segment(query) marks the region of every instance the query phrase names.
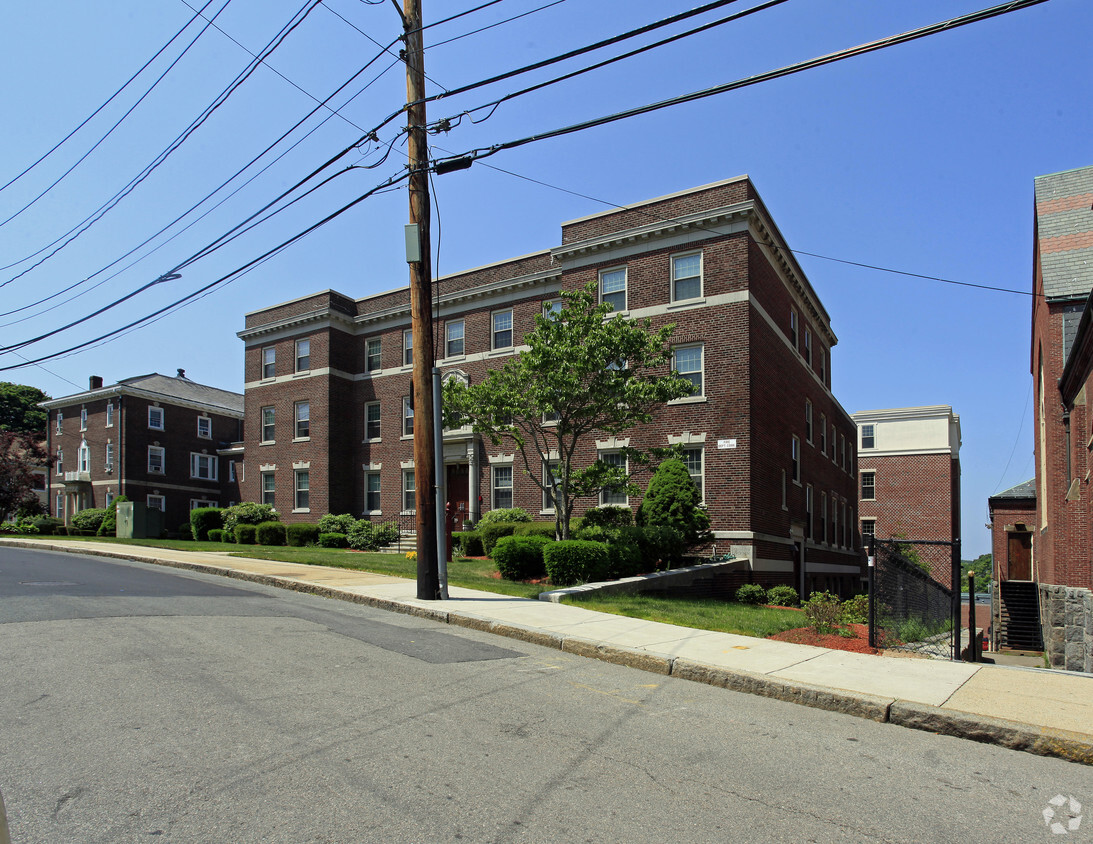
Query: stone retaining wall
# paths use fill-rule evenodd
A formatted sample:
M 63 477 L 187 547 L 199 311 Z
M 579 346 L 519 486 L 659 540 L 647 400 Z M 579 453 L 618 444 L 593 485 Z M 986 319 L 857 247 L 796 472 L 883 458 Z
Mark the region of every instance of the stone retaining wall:
M 1045 651 L 1051 668 L 1093 673 L 1093 593 L 1090 589 L 1040 584 L 1041 621 Z

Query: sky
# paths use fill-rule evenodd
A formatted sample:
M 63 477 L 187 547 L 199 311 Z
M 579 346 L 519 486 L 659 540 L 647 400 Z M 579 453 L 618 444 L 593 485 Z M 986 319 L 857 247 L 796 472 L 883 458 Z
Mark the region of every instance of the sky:
M 1093 7 L 1087 0 L 1050 0 L 1040 5 L 794 75 L 498 154 L 433 180 L 434 272 L 451 273 L 558 245 L 562 221 L 748 173 L 831 317 L 838 344 L 832 351 L 833 392 L 847 411 L 950 404 L 962 421 L 963 557 L 990 551 L 986 498 L 1033 476 L 1029 352 L 1034 176 L 1093 165 L 1093 78 L 1087 62 Z M 0 330 L 0 346 L 9 347 L 77 322 L 54 336 L 0 354 L 0 368 L 65 351 L 160 310 L 256 259 L 406 169 L 406 150 L 397 117 L 372 140 L 353 146 L 406 102 L 405 73 L 394 57 L 379 52 L 402 32 L 396 8 L 383 0 L 326 0 L 312 9 L 253 73 L 164 159 L 162 155 L 308 4 L 301 0 L 212 0 L 204 10 L 209 27 L 184 0 L 38 1 L 6 5 L 0 20 L 0 78 L 6 79 L 0 149 Z M 788 0 L 772 8 L 502 104 L 495 110 L 470 111 L 501 96 L 625 50 L 619 45 L 428 105 L 429 121 L 452 117 L 450 130 L 430 136 L 434 158 L 486 147 L 735 80 L 986 8 L 983 0 Z M 399 182 L 186 305 L 104 343 L 34 365 L 0 371 L 0 380 L 31 384 L 56 397 L 85 389 L 91 374 L 113 381 L 155 371 L 242 392 L 243 344 L 237 337 L 246 312 L 326 288 L 358 297 L 405 286 L 406 188 Z M 441 93 L 693 8 L 699 0 L 506 0 L 426 30 L 428 93 Z M 305 187 L 338 176 L 170 277 L 178 267 L 345 149 L 352 150 Z M 30 167 L 89 116 L 190 22 L 188 28 L 120 94 L 40 164 Z M 482 4 L 484 0 L 423 0 L 426 25 Z M 742 2 L 625 43 L 642 44 L 749 7 Z M 238 179 L 158 235 L 302 120 L 302 124 Z M 310 118 L 307 113 L 375 58 L 355 81 Z M 102 209 L 161 157 L 162 161 L 108 210 Z M 92 318 L 91 313 L 123 297 L 126 301 Z

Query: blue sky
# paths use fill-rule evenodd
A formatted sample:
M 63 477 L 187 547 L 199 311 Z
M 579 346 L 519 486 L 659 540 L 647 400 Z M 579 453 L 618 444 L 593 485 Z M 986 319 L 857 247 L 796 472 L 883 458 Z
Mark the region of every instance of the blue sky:
M 496 155 L 486 162 L 435 179 L 434 267 L 444 274 L 557 245 L 564 220 L 745 173 L 750 174 L 791 248 L 829 257 L 1021 292 L 998 292 L 897 275 L 804 255 L 797 256 L 829 312 L 839 342 L 832 355 L 833 389 L 847 411 L 949 403 L 961 417 L 965 557 L 989 551 L 985 498 L 1033 475 L 1028 357 L 1034 176 L 1093 164 L 1088 34 L 1093 30 L 1093 5 L 1083 0 L 1052 0 L 1030 9 L 750 88 Z M 401 31 L 390 2 L 325 0 L 211 118 L 121 203 L 59 253 L 0 289 L 0 312 L 13 312 L 94 274 L 188 209 L 312 109 L 321 100 L 379 51 L 335 12 L 384 45 Z M 406 285 L 404 189 L 368 200 L 231 284 L 139 331 L 76 355 L 2 373 L 0 379 L 37 385 L 56 397 L 83 387 L 92 373 L 111 381 L 152 371 L 172 374 L 181 366 L 193 380 L 240 391 L 243 346 L 236 336 L 246 311 L 329 287 L 357 297 Z M 747 76 L 986 7 L 966 0 L 881 3 L 874 0 L 791 0 L 772 9 L 503 105 L 488 119 L 433 137 L 438 155 L 494 144 Z M 14 177 L 95 109 L 194 14 L 181 0 L 97 4 L 40 0 L 5 8 L 0 43 L 6 127 L 0 138 L 0 185 Z M 211 28 L 105 142 L 45 196 L 0 230 L 1 284 L 38 259 L 21 261 L 85 220 L 169 144 L 247 64 L 248 54 Z M 405 78 L 397 63 L 351 103 L 335 99 L 339 112 L 239 192 L 156 252 L 73 301 L 43 313 L 66 297 L 0 317 L 0 344 L 24 340 L 67 323 L 159 276 L 246 217 L 397 109 L 405 99 Z M 429 49 L 425 65 L 429 78 L 450 89 L 690 8 L 698 0 L 566 0 L 508 23 Z M 352 169 L 272 220 L 125 304 L 62 335 L 19 350 L 26 358 L 49 354 L 109 331 L 173 301 L 247 262 L 401 170 L 406 151 L 399 143 L 377 169 Z M 127 92 L 60 150 L 0 194 L 0 220 L 14 214 L 72 165 L 140 95 Z M 231 0 L 216 21 L 235 40 L 256 53 L 301 7 L 303 0 Z M 426 32 L 430 45 L 547 5 L 551 0 L 509 0 Z M 430 119 L 451 116 L 558 72 L 558 67 L 430 105 Z M 426 23 L 478 4 L 424 0 Z M 371 164 L 380 158 L 372 144 L 344 162 Z M 138 79 L 147 83 L 167 67 L 163 58 Z M 362 83 L 393 62 L 376 61 Z M 74 289 L 81 293 L 125 264 Z M 320 123 L 318 115 L 288 142 Z M 739 3 L 700 22 L 746 7 Z M 0 366 L 21 362 L 9 352 Z

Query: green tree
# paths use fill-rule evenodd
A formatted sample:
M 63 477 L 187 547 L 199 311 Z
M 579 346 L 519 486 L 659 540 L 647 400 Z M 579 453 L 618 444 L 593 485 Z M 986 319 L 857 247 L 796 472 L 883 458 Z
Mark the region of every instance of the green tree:
M 653 330 L 650 321 L 610 316 L 611 304 L 597 304 L 596 283 L 592 282 L 585 288 L 561 293 L 563 308 L 535 318 L 535 329 L 522 339 L 527 349 L 492 371 L 479 383 L 468 386 L 452 378 L 445 384 L 444 413 L 446 427 L 469 425 L 496 445 L 511 444 L 520 454 L 525 474 L 555 503 L 556 538 L 569 539 L 571 511 L 578 499 L 590 497 L 607 488 L 625 488 L 640 493 L 623 469 L 600 459 L 579 469 L 574 459 L 591 438 L 622 434 L 634 426 L 651 420 L 653 410 L 670 400 L 688 395 L 694 389 L 689 381 L 665 369 L 671 355 L 668 343 L 674 325 Z M 620 449 L 632 464 L 644 462 L 650 456 L 637 449 Z M 544 471 L 543 455 L 550 455 L 550 468 Z
M 984 589 L 992 579 L 993 573 L 993 558 L 991 553 L 986 553 L 971 561 L 967 560 L 961 560 L 961 592 L 968 592 L 968 586 L 967 579 L 969 571 L 975 571 L 975 582 L 977 591 Z
M 708 515 L 701 506 L 701 495 L 683 462 L 675 458 L 662 461 L 658 466 L 650 482 L 637 513 L 636 522 L 642 526 L 671 528 L 678 534 L 685 549 L 710 540 Z
M 0 431 L 29 434 L 40 438 L 44 437 L 48 418 L 46 411 L 37 406 L 40 402 L 49 400 L 49 396 L 38 388 L 6 382 L 0 382 Z
M 0 431 L 0 522 L 30 499 L 36 498 L 35 489 L 35 468 L 51 466 L 53 461 L 43 446 L 35 436 L 29 434 Z

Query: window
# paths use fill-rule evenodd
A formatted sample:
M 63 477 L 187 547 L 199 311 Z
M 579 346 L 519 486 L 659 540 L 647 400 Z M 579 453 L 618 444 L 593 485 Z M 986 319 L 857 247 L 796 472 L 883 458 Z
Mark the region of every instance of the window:
M 820 512 L 820 517 L 822 533 L 822 541 L 827 544 L 828 540 L 828 526 L 827 521 L 828 515 L 827 494 L 821 491 L 820 496 L 820 503 L 821 507 Z
M 365 474 L 365 510 L 368 512 L 377 513 L 381 511 L 380 482 L 380 474 L 377 472 L 370 472 Z
M 412 436 L 414 433 L 414 414 L 413 399 L 410 395 L 403 398 L 403 423 L 402 427 L 403 431 L 403 436 Z
M 86 473 L 90 472 L 90 450 L 86 442 L 87 441 L 82 441 L 78 451 L 78 471 L 82 473 Z
M 702 268 L 701 253 L 694 253 L 686 255 L 675 256 L 671 259 L 672 271 L 672 286 L 671 295 L 672 301 L 682 301 L 699 298 L 702 294 Z
M 294 510 L 309 510 L 309 471 L 305 470 L 295 470 L 295 489 Z
M 840 528 L 842 532 L 840 539 L 841 546 L 845 547 L 849 547 L 849 536 L 847 516 L 847 504 L 845 499 L 840 500 L 841 512 L 841 521 Z
M 791 308 L 790 317 L 790 336 L 794 350 L 797 350 L 799 342 L 798 337 L 798 315 L 795 309 Z
M 236 471 L 236 461 L 230 460 L 228 463 L 229 474 L 228 478 L 229 482 L 234 482 L 237 480 Z
M 543 511 L 552 511 L 556 509 L 556 502 L 550 484 L 550 478 L 553 477 L 555 484 L 560 486 L 561 478 L 561 474 L 560 463 L 556 461 L 544 462 L 543 469 L 544 486 L 546 487 L 543 492 Z
M 275 347 L 266 347 L 262 349 L 262 379 L 271 379 L 275 377 L 276 373 L 276 351 Z
M 263 442 L 275 442 L 275 408 L 272 406 L 266 406 L 261 409 L 262 428 L 261 435 Z
M 783 510 L 788 510 L 787 499 L 787 484 L 786 473 L 783 468 L 781 471 L 781 505 Z
M 64 474 L 63 464 L 64 460 L 63 450 L 59 448 L 57 452 L 56 463 L 56 471 L 59 476 Z
M 198 508 L 217 507 L 219 506 L 219 502 L 215 500 L 191 498 L 189 502 L 189 507 L 191 511 Z
M 114 423 L 114 402 L 108 402 L 106 406 L 106 418 L 105 427 L 113 427 Z
M 830 427 L 830 434 L 831 456 L 833 462 L 837 462 L 836 435 L 836 429 L 834 423 Z
M 819 426 L 821 452 L 825 457 L 827 454 L 827 431 L 826 418 L 825 414 L 821 414 Z
M 545 318 L 552 319 L 559 317 L 562 312 L 562 301 L 559 299 L 551 299 L 543 302 L 543 314 Z
M 191 453 L 190 458 L 190 477 L 194 479 L 210 480 L 214 481 L 218 479 L 218 462 L 215 455 Z
M 64 505 L 64 493 L 57 493 L 55 497 L 55 517 L 63 520 L 65 516 Z
M 813 441 L 813 407 L 811 401 L 807 399 L 805 401 L 805 419 L 806 441 L 811 444 Z
M 197 436 L 201 438 L 211 439 L 212 434 L 211 429 L 211 417 L 198 416 L 197 421 Z
M 857 547 L 855 543 L 855 535 L 853 530 L 853 526 L 855 523 L 854 510 L 852 506 L 848 506 L 848 509 L 846 521 L 848 536 L 847 537 L 847 548 L 854 549 Z
M 814 538 L 813 509 L 814 502 L 813 493 L 813 488 L 810 483 L 805 490 L 806 534 L 806 538 L 810 540 Z
M 86 407 L 82 407 L 80 413 L 80 431 L 87 431 L 87 419 L 88 415 Z
M 366 371 L 373 372 L 381 369 L 381 341 L 378 337 L 366 341 Z
M 513 347 L 513 314 L 512 309 L 492 313 L 492 349 L 501 349 Z
M 372 441 L 378 441 L 381 437 L 381 406 L 379 402 L 367 403 L 365 409 L 365 439 Z
M 261 475 L 261 491 L 262 503 L 270 506 L 274 506 L 275 500 L 275 477 L 273 472 L 263 472 Z
M 543 412 L 542 421 L 543 425 L 552 425 L 557 423 L 560 419 L 560 414 L 558 411 L 548 410 Z
M 818 344 L 819 350 L 819 361 L 821 382 L 827 384 L 827 357 L 828 351 L 822 343 Z
M 408 366 L 413 364 L 413 347 L 412 330 L 408 329 L 403 331 L 403 365 Z
M 302 339 L 295 342 L 295 372 L 305 372 L 310 370 L 310 339 Z
M 63 434 L 63 411 L 57 411 L 56 418 L 56 426 L 55 430 L 56 434 Z
M 148 408 L 148 428 L 156 430 L 164 430 L 164 410 L 160 407 L 152 406 Z
M 304 439 L 309 438 L 310 434 L 309 415 L 309 401 L 295 402 L 295 439 Z
M 861 474 L 861 500 L 876 500 L 875 475 L 875 471 L 863 471 Z
M 791 437 L 791 464 L 792 468 L 791 477 L 794 483 L 800 484 L 801 478 L 801 467 L 800 440 L 796 435 Z
M 844 471 L 847 469 L 847 459 L 846 440 L 845 435 L 840 435 L 840 443 L 842 458 L 841 466 Z
M 415 469 L 405 469 L 402 474 L 403 476 L 403 511 L 416 511 L 416 492 Z
M 106 506 L 109 508 L 112 504 L 116 495 L 112 490 L 108 490 L 106 496 Z
M 149 446 L 147 456 L 148 473 L 163 474 L 165 471 L 165 448 L 156 446 Z
M 838 532 L 837 518 L 838 498 L 837 493 L 833 490 L 830 491 L 830 503 L 831 511 L 830 515 L 831 533 L 831 545 L 837 544 Z
M 628 501 L 624 480 L 623 484 L 606 486 L 600 491 L 600 505 L 626 505 Z M 621 452 L 601 452 L 597 458 L 608 465 L 619 468 L 624 474 L 628 473 L 628 460 Z
M 812 354 L 812 337 L 810 329 L 807 326 L 804 330 L 804 356 L 807 363 L 811 366 L 813 361 Z
M 684 463 L 691 478 L 698 490 L 700 495 L 700 500 L 704 499 L 703 470 L 703 449 L 699 447 L 687 448 L 682 451 L 682 458 Z
M 446 339 L 446 345 L 445 356 L 449 358 L 461 356 L 465 355 L 465 322 L 463 319 L 447 321 L 445 325 Z
M 673 360 L 672 366 L 674 371 L 692 383 L 692 396 L 703 396 L 703 345 L 698 345 L 674 347 L 672 354 Z
M 869 540 L 875 537 L 875 519 L 862 519 L 861 524 L 861 532 L 863 543 L 867 544 Z
M 106 443 L 105 470 L 110 473 L 113 469 L 114 459 L 114 443 Z
M 599 275 L 600 301 L 611 305 L 615 311 L 622 311 L 626 309 L 627 301 L 626 291 L 627 283 L 627 272 L 625 268 L 601 271 Z
M 513 507 L 513 467 L 509 465 L 494 465 L 492 469 L 492 509 L 504 509 Z
M 872 424 L 861 425 L 861 449 L 870 449 L 875 448 L 875 426 Z
M 148 508 L 161 510 L 160 511 L 165 513 L 165 495 L 160 495 L 150 494 L 146 496 L 146 505 Z

